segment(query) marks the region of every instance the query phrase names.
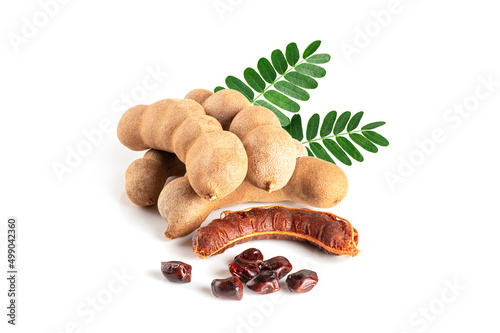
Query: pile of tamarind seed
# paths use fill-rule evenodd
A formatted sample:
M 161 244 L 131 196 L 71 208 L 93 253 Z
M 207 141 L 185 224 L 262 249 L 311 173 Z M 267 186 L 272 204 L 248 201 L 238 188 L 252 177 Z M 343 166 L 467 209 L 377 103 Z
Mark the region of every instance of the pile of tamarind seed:
M 219 298 L 237 300 L 241 300 L 243 296 L 243 284 L 256 293 L 265 294 L 272 293 L 280 290 L 280 280 L 292 271 L 292 266 L 288 259 L 282 256 L 278 256 L 264 261 L 264 257 L 260 250 L 254 248 L 250 248 L 237 255 L 229 265 L 229 271 L 232 276 L 224 279 L 215 279 L 212 281 L 211 288 L 213 295 Z M 318 282 L 318 276 L 314 271 L 303 269 L 287 276 L 286 283 L 290 291 L 296 293 L 302 293 L 310 291 Z M 181 283 L 189 283 L 191 279 L 192 267 L 185 263 L 178 261 L 170 261 L 168 262 L 162 262 L 161 271 L 165 278 L 172 282 Z
M 126 111 L 119 122 L 117 132 L 120 142 L 133 151 L 148 150 L 143 157 L 133 162 L 126 171 L 126 194 L 135 205 L 146 206 L 157 204 L 160 214 L 168 222 L 165 236 L 170 239 L 185 236 L 196 230 L 213 210 L 245 202 L 272 202 L 289 200 L 319 208 L 330 208 L 342 200 L 347 192 L 347 179 L 343 171 L 334 164 L 314 157 L 308 157 L 306 148 L 282 128 L 278 117 L 270 110 L 261 106 L 251 105 L 247 98 L 236 90 L 226 89 L 214 93 L 204 89 L 195 89 L 188 93 L 184 99 L 166 98 L 150 105 L 137 105 Z M 172 176 L 180 177 L 165 185 L 167 179 Z

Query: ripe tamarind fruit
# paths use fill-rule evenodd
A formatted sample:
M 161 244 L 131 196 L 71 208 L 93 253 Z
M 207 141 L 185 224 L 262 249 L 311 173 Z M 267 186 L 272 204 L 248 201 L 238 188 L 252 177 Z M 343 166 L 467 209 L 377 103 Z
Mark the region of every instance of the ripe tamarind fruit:
M 185 166 L 178 158 L 175 154 L 152 149 L 145 153 L 143 157 L 132 162 L 127 169 L 125 174 L 126 182 L 126 193 L 131 202 L 140 206 L 150 206 L 157 202 L 159 195 L 163 188 L 167 179 L 172 176 L 183 176 L 186 172 Z
M 273 112 L 266 108 L 259 106 L 249 106 L 238 113 L 232 120 L 229 130 L 237 135 L 242 142 L 246 150 L 248 157 L 248 166 L 247 179 L 252 185 L 270 192 L 280 189 L 287 184 L 293 173 L 295 166 L 297 155 L 297 148 L 294 140 L 287 131 L 282 128 L 279 119 Z
M 168 223 L 165 233 L 166 238 L 175 238 L 188 235 L 199 227 L 213 210 L 246 202 L 273 202 L 289 200 L 319 208 L 329 208 L 335 206 L 346 196 L 348 185 L 346 176 L 342 170 L 334 164 L 314 157 L 299 157 L 296 162 L 295 170 L 287 185 L 281 189 L 270 193 L 266 191 L 253 186 L 249 181 L 245 180 L 237 189 L 227 196 L 216 201 L 209 201 L 198 196 L 191 186 L 188 177 L 184 176 L 176 179 L 167 184 L 161 192 L 158 201 L 158 208 L 161 215 Z
M 144 105 L 138 105 L 126 111 L 118 123 L 118 138 L 124 145 L 133 150 L 143 150 L 151 148 L 175 153 L 182 162 L 186 163 L 187 174 L 196 193 L 205 199 L 214 200 L 226 196 L 238 187 L 246 177 L 248 160 L 246 152 L 243 145 L 237 136 L 230 132 L 222 130 L 220 123 L 214 118 L 207 115 L 200 104 L 190 99 L 164 99 L 148 106 Z

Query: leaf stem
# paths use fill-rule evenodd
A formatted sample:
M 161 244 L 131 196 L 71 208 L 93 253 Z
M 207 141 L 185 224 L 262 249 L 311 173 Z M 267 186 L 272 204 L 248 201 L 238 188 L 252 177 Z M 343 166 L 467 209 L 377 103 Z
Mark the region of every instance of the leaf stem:
M 316 139 L 308 140 L 300 143 L 304 144 L 319 141 L 324 139 L 335 138 L 335 137 L 347 135 L 353 133 L 358 133 L 364 131 L 362 130 L 358 130 L 356 131 L 346 132 L 328 136 L 322 137 Z
M 256 97 L 249 103 L 253 104 L 256 101 L 269 89 L 276 83 L 297 66 L 305 61 L 306 61 L 307 58 L 303 59 L 288 69 L 281 75 L 277 78 L 271 83 Z

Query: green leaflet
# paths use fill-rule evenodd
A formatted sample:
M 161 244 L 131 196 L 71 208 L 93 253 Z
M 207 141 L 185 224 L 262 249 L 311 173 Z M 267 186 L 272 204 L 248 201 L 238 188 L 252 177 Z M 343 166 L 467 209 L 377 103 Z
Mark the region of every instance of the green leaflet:
M 351 112 L 349 111 L 344 111 L 339 117 L 337 121 L 334 126 L 333 133 L 336 135 L 340 134 L 345 128 L 349 119 L 351 115 Z
M 361 147 L 367 151 L 374 153 L 378 152 L 378 150 L 377 146 L 367 139 L 364 136 L 357 133 L 350 133 L 349 136 L 353 142 L 354 142 Z
M 285 56 L 287 61 L 290 66 L 295 66 L 297 63 L 300 57 L 300 54 L 296 43 L 291 43 L 287 45 L 286 50 Z
M 345 151 L 354 159 L 360 162 L 361 162 L 365 159 L 363 157 L 353 144 L 346 138 L 342 136 L 338 136 L 336 139 L 341 148 Z
M 299 141 L 303 140 L 303 134 L 302 123 L 300 115 L 297 114 L 292 117 L 290 125 L 290 133 L 292 137 L 293 138 Z
M 329 162 L 335 163 L 328 153 L 323 147 L 323 146 L 316 142 L 311 142 L 310 145 L 310 147 L 314 155 L 319 158 Z
M 376 132 L 372 131 L 362 131 L 363 135 L 369 140 L 376 144 L 384 147 L 389 145 L 389 141 L 384 137 Z
M 377 122 L 370 123 L 362 127 L 362 130 L 369 130 L 377 128 L 385 124 L 385 122 L 381 121 Z
M 277 90 L 293 98 L 303 101 L 307 101 L 310 97 L 309 93 L 301 88 L 287 81 L 280 81 L 275 84 L 276 91 Z
M 250 86 L 250 87 L 261 94 L 264 90 L 266 85 L 264 81 L 260 75 L 252 68 L 246 68 L 244 72 L 244 77 L 246 81 Z
M 254 94 L 252 90 L 243 82 L 239 79 L 233 76 L 228 76 L 225 82 L 228 87 L 228 88 L 240 91 L 241 93 L 247 97 L 250 101 L 254 98 Z
M 326 76 L 326 70 L 321 65 L 330 61 L 330 55 L 325 53 L 315 54 L 322 42 L 317 40 L 307 46 L 301 56 L 297 43 L 290 43 L 286 46 L 284 51 L 277 49 L 273 50 L 269 58 L 263 57 L 258 60 L 256 68 L 248 67 L 243 71 L 243 80 L 231 75 L 226 78 L 226 86 L 240 92 L 246 96 L 253 105 L 265 106 L 273 111 L 280 119 L 282 126 L 286 126 L 291 122 L 285 112 L 300 112 L 300 102 L 309 101 L 310 95 L 305 89 L 315 89 L 319 86 L 316 79 Z M 214 88 L 214 92 L 226 88 L 222 86 Z
M 317 55 L 313 55 L 306 59 L 306 60 L 308 63 L 319 64 L 323 64 L 329 62 L 331 58 L 330 55 L 326 54 L 315 54 Z
M 320 117 L 319 114 L 314 114 L 309 120 L 307 126 L 306 132 L 306 136 L 307 140 L 311 140 L 317 136 L 318 132 L 319 125 L 320 121 Z
M 364 114 L 363 111 L 361 111 L 357 113 L 352 117 L 347 126 L 347 131 L 350 132 L 354 130 L 358 126 L 363 115 Z
M 346 165 L 352 165 L 352 163 L 348 156 L 346 154 L 338 144 L 334 141 L 330 139 L 322 139 L 323 143 L 328 150 L 340 161 Z
M 280 75 L 283 75 L 286 71 L 288 69 L 288 65 L 285 56 L 284 56 L 282 51 L 278 49 L 277 49 L 272 52 L 271 57 L 272 64 L 276 70 Z
M 335 111 L 331 111 L 326 115 L 322 125 L 321 124 L 320 137 L 324 137 L 332 133 L 333 127 L 337 116 L 337 112 Z
M 326 70 L 321 67 L 317 65 L 307 63 L 304 63 L 297 65 L 295 69 L 300 73 L 316 78 L 321 78 L 325 76 L 326 74 Z
M 284 78 L 288 81 L 300 87 L 308 89 L 313 89 L 317 88 L 318 84 L 317 81 L 310 77 L 306 75 L 296 72 L 291 72 L 284 75 Z
M 312 42 L 305 50 L 303 54 L 303 58 L 305 59 L 314 54 L 321 44 L 321 41 L 317 40 L 317 41 Z
M 265 58 L 260 58 L 257 64 L 258 72 L 262 75 L 263 79 L 269 83 L 273 83 L 276 78 L 276 72 L 269 60 Z
M 287 111 L 294 112 L 294 113 L 299 111 L 300 110 L 300 106 L 295 102 L 283 94 L 277 91 L 273 90 L 268 90 L 263 94 L 266 99 L 270 102 Z

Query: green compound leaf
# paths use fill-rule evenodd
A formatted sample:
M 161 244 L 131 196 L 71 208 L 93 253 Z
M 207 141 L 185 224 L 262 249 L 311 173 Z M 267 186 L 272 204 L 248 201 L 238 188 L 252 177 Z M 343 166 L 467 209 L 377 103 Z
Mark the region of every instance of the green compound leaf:
M 324 137 L 332 133 L 333 127 L 337 116 L 337 112 L 335 111 L 330 111 L 325 117 L 321 126 L 320 135 L 322 137 Z
M 372 131 L 362 131 L 362 133 L 367 139 L 376 144 L 381 146 L 385 147 L 389 145 L 389 141 L 384 137 L 376 132 Z
M 295 114 L 292 118 L 291 120 L 290 127 L 290 133 L 292 137 L 293 138 L 299 141 L 303 140 L 303 134 L 302 123 L 301 118 L 299 114 Z
M 351 161 L 347 155 L 340 147 L 336 142 L 330 139 L 323 139 L 323 143 L 325 146 L 333 155 L 335 157 L 341 162 L 346 165 L 352 165 Z
M 329 62 L 331 58 L 329 54 L 316 54 L 306 59 L 307 62 L 310 63 L 317 64 L 321 64 L 328 63 Z
M 268 59 L 264 58 L 260 58 L 257 64 L 258 71 L 266 82 L 267 81 L 269 83 L 273 83 L 276 78 L 276 72 L 272 65 L 271 64 Z
M 296 71 L 305 75 L 310 76 L 316 78 L 321 78 L 325 76 L 326 74 L 326 70 L 319 66 L 318 65 L 306 63 L 301 63 L 303 64 L 300 64 L 295 67 Z
M 226 89 L 226 88 L 221 86 L 217 86 L 214 90 L 214 93 L 219 91 L 222 90 Z
M 244 77 L 246 81 L 250 86 L 252 88 L 256 91 L 260 93 L 261 93 L 265 90 L 266 84 L 260 75 L 254 69 L 249 67 L 249 68 L 245 69 L 244 73 Z
M 362 130 L 369 130 L 377 128 L 384 125 L 387 122 L 379 121 L 377 122 L 373 122 L 363 126 L 361 129 Z
M 334 124 L 333 134 L 337 135 L 341 133 L 344 130 L 351 115 L 351 112 L 349 111 L 344 111 L 339 117 L 335 125 Z
M 280 81 L 275 83 L 275 89 L 293 98 L 303 101 L 307 101 L 310 97 L 309 93 L 301 88 L 287 81 Z
M 258 100 L 253 103 L 253 104 L 259 106 L 261 106 L 267 108 L 273 112 L 276 115 L 280 121 L 282 127 L 284 128 L 290 125 L 290 119 L 277 108 L 275 106 L 264 100 Z
M 314 155 L 311 150 L 307 147 L 306 146 L 307 153 L 308 151 L 308 156 L 314 157 Z
M 282 51 L 278 49 L 277 49 L 272 52 L 271 56 L 271 60 L 274 67 L 276 71 L 277 72 L 281 75 L 283 75 L 286 71 L 288 69 L 288 65 L 285 57 Z
M 254 93 L 251 88 L 247 86 L 244 82 L 237 78 L 233 76 L 228 76 L 225 82 L 228 88 L 236 90 L 240 92 L 244 95 L 245 95 L 250 102 L 254 97 Z
M 295 66 L 297 63 L 300 57 L 300 54 L 296 43 L 291 43 L 287 45 L 285 54 L 286 58 L 287 61 L 290 66 Z
M 350 133 L 349 136 L 353 142 L 354 142 L 367 151 L 374 153 L 378 152 L 378 148 L 370 141 L 364 137 L 364 136 L 357 133 Z
M 347 126 L 347 131 L 350 132 L 357 128 L 364 113 L 362 112 L 364 111 L 361 111 L 357 113 L 352 117 Z
M 319 40 L 312 42 L 305 50 L 303 54 L 303 58 L 305 59 L 314 54 L 321 44 L 321 41 Z
M 334 163 L 333 159 L 329 156 L 328 152 L 324 149 L 322 145 L 316 142 L 311 142 L 309 145 L 311 149 L 315 156 L 319 158 L 329 162 Z
M 360 152 L 357 149 L 348 139 L 342 136 L 338 136 L 336 139 L 341 148 L 345 151 L 354 159 L 360 162 L 362 162 L 364 159 Z
M 316 113 L 309 119 L 306 130 L 306 139 L 309 141 L 313 139 L 317 136 L 319 127 L 320 120 L 320 116 Z
M 307 89 L 313 89 L 317 88 L 318 84 L 318 82 L 314 79 L 306 75 L 296 72 L 290 72 L 286 74 L 285 73 L 284 77 L 286 80 L 300 87 Z

